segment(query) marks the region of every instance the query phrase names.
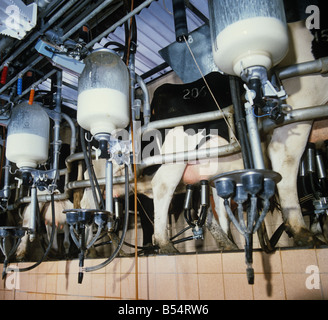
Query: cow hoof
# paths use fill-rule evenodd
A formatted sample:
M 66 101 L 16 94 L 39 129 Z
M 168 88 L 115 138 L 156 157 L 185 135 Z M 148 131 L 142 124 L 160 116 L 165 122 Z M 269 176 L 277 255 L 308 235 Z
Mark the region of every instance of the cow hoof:
M 25 254 L 18 254 L 17 256 L 16 254 L 15 260 L 18 262 L 23 262 L 25 257 Z
M 164 245 L 160 245 L 160 253 L 163 254 L 175 254 L 180 252 L 174 247 L 174 245 L 172 243 L 168 243 Z
M 296 232 L 292 232 L 295 246 L 300 247 L 318 247 L 324 245 L 325 243 L 320 240 L 308 230 L 303 228 L 300 231 Z
M 98 254 L 95 248 L 93 247 L 89 248 L 89 249 L 86 255 L 88 259 L 94 259 L 98 258 Z
M 144 255 L 151 255 L 157 253 L 157 251 L 156 247 L 154 247 L 152 243 L 149 243 L 143 246 L 143 251 Z
M 221 251 L 234 251 L 239 249 L 237 245 L 236 245 L 232 242 L 231 241 L 227 242 L 219 241 L 221 242 L 217 242 L 218 250 Z

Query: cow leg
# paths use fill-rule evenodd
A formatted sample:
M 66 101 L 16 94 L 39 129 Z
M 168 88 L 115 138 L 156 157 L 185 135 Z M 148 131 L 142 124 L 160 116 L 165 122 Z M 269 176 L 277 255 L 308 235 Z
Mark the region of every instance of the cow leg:
M 16 251 L 16 259 L 19 261 L 23 261 L 23 260 L 25 257 L 28 243 L 29 237 L 27 233 L 22 237 L 22 238 L 20 243 Z M 25 209 L 23 213 L 23 220 L 22 227 L 28 227 L 29 225 L 29 221 L 31 212 L 30 211 L 31 205 L 28 205 Z
M 47 234 L 48 238 L 47 239 L 49 243 L 50 241 L 51 234 L 52 232 L 52 228 L 55 228 L 53 241 L 52 245 L 52 249 L 55 249 L 53 250 L 58 251 L 58 247 L 57 234 L 57 229 L 56 225 L 49 225 L 49 224 L 46 226 L 47 230 Z
M 230 221 L 227 215 L 226 211 L 224 207 L 224 200 L 218 196 L 215 188 L 212 188 L 213 199 L 214 205 L 214 209 L 218 216 L 218 222 L 215 217 L 212 209 L 208 209 L 208 214 L 206 222 L 206 226 L 212 235 L 216 242 L 220 250 L 234 250 L 238 249 L 235 243 L 231 240 L 229 235 L 231 234 L 230 229 Z
M 141 224 L 143 235 L 143 246 L 151 246 L 152 244 L 152 239 L 154 232 L 154 225 L 153 221 L 154 219 L 153 215 L 154 209 L 154 204 L 153 199 L 150 198 L 142 194 L 138 194 L 138 208 Z M 130 198 L 132 198 L 132 200 L 134 200 L 134 196 Z
M 24 258 L 26 254 L 26 252 L 28 241 L 28 236 L 26 233 L 22 238 L 20 243 L 16 251 L 16 259 L 19 261 L 23 261 Z
M 282 181 L 278 183 L 277 187 L 281 205 L 283 217 L 288 231 L 292 234 L 296 245 L 301 246 L 313 244 L 315 239 L 311 233 L 306 227 L 301 211 L 297 191 L 297 177 L 300 160 L 304 152 L 311 129 L 312 123 L 310 122 L 304 122 L 302 123 L 292 124 L 279 128 L 275 129 L 270 143 L 268 149 L 269 157 L 270 157 L 273 170 L 280 173 L 282 177 Z
M 224 200 L 217 195 L 217 192 L 215 188 L 212 188 L 213 199 L 214 203 L 215 210 L 218 215 L 218 219 L 222 230 L 227 236 L 230 232 L 230 222 L 224 206 Z
M 93 237 L 93 224 L 89 225 L 88 224 L 85 228 L 85 238 L 86 244 L 90 243 L 92 241 Z M 89 258 L 97 258 L 98 256 L 96 249 L 95 250 L 94 246 L 91 246 L 87 252 L 86 254 L 88 257 Z
M 74 189 L 73 194 L 73 202 L 74 208 L 81 208 L 81 201 L 83 197 L 83 188 L 79 188 L 81 189 Z M 77 181 L 79 181 L 83 179 L 83 171 L 82 164 L 80 161 L 78 164 L 78 170 Z
M 153 178 L 151 184 L 152 184 L 154 200 L 154 243 L 159 245 L 161 253 L 171 253 L 178 252 L 177 250 L 169 240 L 167 231 L 168 217 L 169 207 L 176 188 L 179 183 L 186 168 L 186 164 L 167 164 L 160 167 Z
M 210 207 L 208 211 L 206 221 L 206 226 L 215 240 L 220 251 L 221 250 L 237 250 L 238 248 L 235 243 L 232 242 L 222 228 L 215 218 L 213 212 Z

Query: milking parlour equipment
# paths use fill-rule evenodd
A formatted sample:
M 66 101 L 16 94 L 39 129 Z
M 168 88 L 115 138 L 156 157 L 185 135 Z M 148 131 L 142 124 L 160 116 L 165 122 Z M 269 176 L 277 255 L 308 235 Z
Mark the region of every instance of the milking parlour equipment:
M 205 224 L 207 213 L 209 206 L 209 185 L 207 180 L 203 180 L 196 186 L 188 185 L 186 189 L 186 194 L 184 204 L 184 216 L 187 223 L 189 227 L 187 228 L 192 228 L 193 236 L 183 239 L 180 241 L 193 240 L 204 240 L 204 233 L 203 228 Z M 193 203 L 193 194 L 196 187 L 200 192 L 200 205 L 199 214 L 195 211 L 194 215 L 192 215 Z
M 81 128 L 81 142 L 83 151 L 86 155 L 85 143 L 86 131 L 90 132 L 92 138 L 98 142 L 99 147 L 96 151 L 96 158 L 106 159 L 105 178 L 105 208 L 101 207 L 98 202 L 96 191 L 93 191 L 96 209 L 79 209 L 65 210 L 67 221 L 70 226 L 70 233 L 75 243 L 80 250 L 78 283 L 82 283 L 84 271 L 93 271 L 103 267 L 110 263 L 120 251 L 127 230 L 128 220 L 129 175 L 130 153 L 130 143 L 129 136 L 125 136 L 120 139 L 114 133 L 130 125 L 130 76 L 128 68 L 117 53 L 110 49 L 102 48 L 92 51 L 84 60 L 85 66 L 78 83 L 78 96 L 77 121 Z M 86 251 L 96 242 L 100 235 L 102 230 L 106 230 L 110 235 L 117 231 L 115 227 L 120 217 L 119 207 L 114 203 L 113 192 L 113 160 L 120 166 L 124 164 L 125 172 L 125 214 L 121 239 L 116 249 L 109 259 L 98 266 L 84 268 L 84 259 Z M 86 227 L 94 223 L 97 225 L 97 232 L 88 243 L 85 232 Z M 93 176 L 90 163 L 88 161 L 87 166 L 91 183 Z M 91 139 L 87 137 L 88 142 Z
M 314 143 L 308 143 L 300 163 L 298 178 L 298 193 L 303 216 L 309 216 L 310 220 L 310 228 L 314 235 L 318 235 L 323 233 L 323 221 L 328 213 L 328 183 L 327 179 L 328 157 L 328 141 L 326 140 L 321 148 L 316 146 Z
M 245 258 L 247 267 L 246 271 L 249 284 L 254 284 L 254 270 L 252 266 L 253 234 L 258 231 L 270 207 L 270 199 L 274 196 L 276 185 L 282 178 L 278 173 L 266 169 L 263 158 L 258 122 L 263 117 L 268 117 L 276 122 L 281 121 L 284 114 L 286 94 L 284 90 L 273 78 L 269 81 L 268 75 L 271 68 L 278 64 L 286 56 L 288 49 L 288 36 L 283 1 L 235 1 L 232 7 L 230 1 L 224 0 L 217 1 L 209 0 L 210 24 L 214 60 L 220 71 L 230 76 L 231 90 L 236 116 L 236 122 L 242 122 L 243 113 L 245 113 L 246 122 L 245 126 L 237 126 L 239 135 L 242 139 L 241 144 L 244 162 L 244 170 L 225 173 L 211 178 L 210 183 L 216 189 L 218 196 L 224 199 L 224 205 L 230 219 L 238 231 L 245 237 Z M 240 78 L 244 83 L 246 104 L 245 102 L 243 111 L 241 108 L 241 100 L 237 84 Z M 233 200 L 237 205 L 237 218 L 233 212 L 231 206 Z M 246 220 L 244 216 L 244 210 L 246 210 Z M 262 209 L 259 214 L 259 204 Z
M 4 191 L 8 190 L 8 173 L 14 174 L 18 171 L 21 176 L 21 185 L 27 187 L 30 191 L 30 219 L 28 223 L 28 227 L 20 227 L 8 226 L 0 227 L 0 236 L 1 242 L 0 246 L 5 258 L 3 270 L 3 278 L 6 274 L 9 260 L 15 253 L 23 237 L 27 234 L 30 242 L 34 242 L 39 233 L 38 226 L 40 212 L 37 192 L 47 190 L 49 194 L 49 200 L 51 201 L 52 215 L 52 222 L 55 223 L 54 194 L 59 176 L 59 169 L 58 165 L 61 142 L 59 138 L 59 130 L 61 118 L 61 93 L 62 71 L 57 71 L 55 103 L 55 107 L 49 116 L 41 104 L 34 101 L 34 87 L 31 91 L 29 102 L 24 101 L 13 107 L 8 125 L 6 152 L 6 160 L 5 182 Z M 51 170 L 42 170 L 40 165 L 45 164 L 48 159 L 50 124 L 50 118 L 54 120 L 53 134 L 54 138 L 53 143 L 53 161 Z M 40 260 L 28 267 L 24 268 L 11 268 L 11 270 L 19 272 L 28 271 L 34 268 L 45 260 L 48 255 L 54 239 L 55 231 L 53 227 L 48 246 Z M 10 162 L 15 163 L 17 168 L 15 172 L 11 171 Z M 10 195 L 7 193 L 4 194 L 8 200 Z

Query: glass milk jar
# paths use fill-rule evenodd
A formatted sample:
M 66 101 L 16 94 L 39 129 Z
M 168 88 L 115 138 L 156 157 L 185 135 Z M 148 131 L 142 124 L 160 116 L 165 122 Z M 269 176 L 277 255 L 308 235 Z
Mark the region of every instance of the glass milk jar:
M 129 73 L 127 68 L 119 56 L 114 52 L 108 49 L 99 49 L 92 52 L 84 61 L 85 67 L 79 79 L 78 86 L 77 120 L 80 126 L 86 130 L 90 131 L 92 135 L 95 135 L 104 133 L 109 134 L 116 129 L 122 129 L 128 126 L 129 122 Z
M 50 123 L 49 118 L 45 110 L 39 105 L 35 103 L 30 106 L 27 101 L 13 108 L 12 112 L 11 119 L 8 125 L 8 130 L 6 150 L 6 156 L 8 160 L 16 164 L 18 168 L 35 168 L 40 164 L 46 162 L 48 158 L 49 138 L 49 133 Z
M 214 59 L 216 64 L 223 73 L 240 76 L 241 72 L 248 67 L 259 66 L 263 66 L 268 70 L 277 64 L 284 58 L 288 51 L 288 34 L 284 8 L 283 0 L 209 0 L 210 24 Z

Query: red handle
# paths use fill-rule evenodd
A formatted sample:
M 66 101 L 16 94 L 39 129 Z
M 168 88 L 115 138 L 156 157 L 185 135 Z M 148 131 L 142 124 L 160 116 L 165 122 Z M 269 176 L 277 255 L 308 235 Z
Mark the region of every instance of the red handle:
M 6 81 L 8 70 L 8 66 L 4 66 L 2 71 L 0 83 L 3 85 L 7 84 L 6 83 Z

